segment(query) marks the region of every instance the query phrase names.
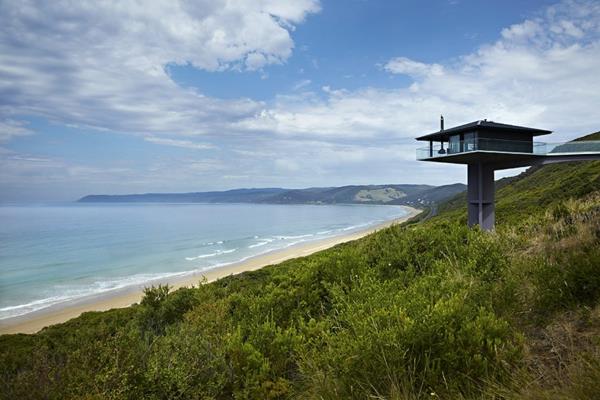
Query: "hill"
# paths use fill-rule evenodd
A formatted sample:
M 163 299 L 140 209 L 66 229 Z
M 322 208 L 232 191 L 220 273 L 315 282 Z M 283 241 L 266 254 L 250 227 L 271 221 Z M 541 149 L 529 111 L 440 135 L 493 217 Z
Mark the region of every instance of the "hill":
M 158 202 L 175 203 L 228 203 L 232 202 L 241 203 L 247 203 L 260 202 L 270 197 L 287 191 L 287 189 L 275 188 L 264 188 L 260 189 L 237 189 L 226 191 L 198 192 L 186 193 L 153 193 L 137 194 L 115 195 L 87 195 L 78 200 L 78 202 L 87 203 L 126 203 L 139 202 L 154 203 Z
M 465 190 L 466 186 L 462 184 L 447 185 L 438 187 L 427 185 L 391 185 L 358 185 L 338 187 L 298 189 L 268 188 L 254 189 L 238 189 L 226 191 L 183 193 L 158 193 L 119 195 L 88 195 L 77 201 L 87 203 L 148 202 L 191 203 L 258 203 L 281 204 L 398 204 L 403 205 L 426 206 L 443 200 Z
M 312 203 L 335 204 L 367 203 L 386 204 L 403 198 L 410 194 L 422 193 L 434 188 L 428 185 L 354 185 L 348 186 L 328 188 L 311 188 L 307 189 L 291 190 L 281 193 L 267 200 L 270 202 L 283 204 L 288 203 Z
M 519 177 L 499 182 L 496 232 L 490 233 L 466 228 L 464 205 L 456 199 L 440 206 L 440 214 L 423 222 L 390 227 L 364 238 L 307 256 L 189 289 L 149 288 L 140 305 L 106 312 L 92 312 L 34 335 L 5 335 L 0 337 L 0 395 L 4 398 L 167 398 L 347 399 L 596 399 L 600 389 L 600 185 L 600 161 L 577 164 L 562 164 L 530 169 Z

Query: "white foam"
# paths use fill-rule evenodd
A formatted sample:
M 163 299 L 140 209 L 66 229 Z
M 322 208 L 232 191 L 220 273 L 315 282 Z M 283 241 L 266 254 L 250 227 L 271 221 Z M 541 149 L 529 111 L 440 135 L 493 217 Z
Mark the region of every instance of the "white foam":
M 70 299 L 70 296 L 54 296 L 51 297 L 33 301 L 25 304 L 13 306 L 9 306 L 0 308 L 0 313 L 3 314 L 8 311 L 19 310 L 25 308 L 35 308 L 41 306 L 42 309 L 46 305 Z M 4 319 L 1 316 L 0 319 Z
M 264 238 L 265 239 L 260 239 L 261 241 L 259 242 L 248 246 L 249 249 L 263 246 L 268 244 L 274 241 L 274 239 Z M 257 238 L 259 237 L 254 237 Z
M 283 240 L 289 240 L 305 238 L 314 236 L 314 234 L 306 234 L 302 235 L 298 235 L 280 236 L 276 236 L 278 239 Z
M 189 261 L 204 260 L 195 262 L 188 271 L 146 274 L 141 273 L 136 275 L 108 278 L 104 277 L 94 277 L 92 283 L 74 283 L 70 285 L 56 286 L 49 289 L 46 293 L 40 292 L 35 295 L 43 298 L 30 301 L 24 304 L 14 305 L 8 304 L 0 309 L 0 320 L 26 314 L 71 301 L 75 301 L 113 291 L 130 287 L 150 285 L 154 283 L 176 278 L 237 263 L 243 262 L 249 259 L 327 236 L 333 237 L 337 235 L 341 235 L 345 232 L 370 226 L 382 220 L 374 220 L 369 222 L 345 227 L 321 225 L 321 232 L 314 228 L 315 233 L 306 234 L 271 236 L 267 233 L 264 237 L 250 234 L 243 239 L 232 237 L 227 240 L 217 240 L 213 236 L 212 241 L 203 243 L 204 249 L 199 250 L 197 256 L 185 257 L 185 253 L 178 253 L 177 258 Z M 224 241 L 229 243 L 246 242 L 246 247 L 236 246 L 240 248 L 225 249 Z M 238 252 L 229 257 L 218 257 L 221 255 L 234 253 Z M 400 213 L 398 217 L 406 214 Z
M 321 231 L 317 232 L 317 235 L 326 235 L 333 232 L 333 230 L 324 230 L 326 231 Z
M 232 253 L 238 250 L 239 249 L 231 249 L 227 250 L 219 250 L 215 252 L 211 253 L 203 254 L 193 257 L 186 257 L 184 258 L 188 261 L 193 261 L 199 259 L 208 258 L 224 254 L 227 254 Z
M 150 283 L 161 280 L 189 275 L 199 271 L 187 271 L 167 273 L 145 274 L 139 274 L 126 277 L 121 277 L 104 280 L 98 280 L 90 284 L 83 286 L 59 286 L 55 287 L 56 291 L 64 294 L 52 296 L 18 305 L 8 306 L 0 308 L 0 320 L 19 316 L 44 309 L 65 302 L 77 300 L 87 297 L 125 288 L 133 286 L 137 286 Z
M 270 242 L 263 241 L 265 242 L 261 242 L 254 244 L 248 246 L 249 249 L 263 246 L 269 243 Z
M 370 223 L 365 223 L 351 226 L 347 227 L 341 229 L 341 231 L 347 231 L 369 226 L 373 224 L 375 222 L 368 222 Z
M 218 244 L 223 244 L 223 241 L 218 241 L 214 242 L 205 242 L 200 245 L 204 246 L 212 246 Z

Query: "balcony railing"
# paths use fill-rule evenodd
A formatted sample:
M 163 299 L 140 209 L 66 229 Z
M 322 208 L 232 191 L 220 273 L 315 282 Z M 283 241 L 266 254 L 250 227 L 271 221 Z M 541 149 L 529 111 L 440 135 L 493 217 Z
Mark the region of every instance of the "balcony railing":
M 578 153 L 576 154 L 600 153 L 600 141 L 571 141 L 573 142 L 553 143 L 538 143 L 538 146 L 533 148 L 537 151 L 535 154 L 548 155 L 571 154 Z
M 513 153 L 543 155 L 576 154 L 600 153 L 600 141 L 580 141 L 557 143 L 551 143 L 509 140 L 479 138 L 454 142 L 434 143 L 433 148 L 425 147 L 417 149 L 417 159 L 422 160 L 448 156 L 450 155 L 478 151 L 502 153 Z

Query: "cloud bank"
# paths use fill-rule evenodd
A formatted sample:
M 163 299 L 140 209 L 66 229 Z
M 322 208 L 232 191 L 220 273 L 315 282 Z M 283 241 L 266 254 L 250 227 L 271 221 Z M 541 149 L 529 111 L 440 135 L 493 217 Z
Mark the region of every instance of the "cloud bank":
M 67 124 L 138 134 L 164 134 L 193 135 L 219 132 L 233 120 L 253 115 L 262 105 L 250 99 L 228 101 L 207 97 L 196 91 L 183 89 L 173 82 L 167 71 L 169 65 L 188 65 L 207 71 L 240 70 L 255 70 L 270 65 L 283 63 L 291 56 L 294 45 L 289 33 L 310 14 L 319 11 L 318 0 L 298 0 L 282 2 L 276 0 L 232 1 L 220 0 L 128 2 L 119 1 L 85 2 L 86 1 L 0 1 L 0 118 L 7 119 L 15 115 L 36 115 Z
M 389 73 L 407 75 L 413 80 L 411 85 L 396 89 L 368 88 L 352 91 L 325 87 L 326 100 L 306 102 L 301 98 L 296 99 L 282 98 L 273 107 L 264 109 L 254 117 L 245 120 L 242 124 L 245 128 L 273 132 L 285 135 L 336 138 L 411 138 L 437 129 L 438 114 L 444 114 L 450 126 L 485 118 L 516 124 L 536 126 L 557 131 L 564 137 L 571 137 L 600 128 L 600 116 L 597 112 L 600 102 L 600 4 L 594 1 L 565 1 L 542 11 L 539 15 L 504 29 L 495 43 L 483 45 L 477 51 L 444 62 L 429 64 L 401 56 L 389 60 L 382 68 Z
M 230 100 L 218 99 L 175 84 L 168 72 L 170 65 L 189 65 L 205 71 L 252 71 L 284 65 L 294 51 L 293 30 L 321 8 L 317 0 L 270 1 L 157 1 L 140 3 L 112 1 L 98 3 L 26 0 L 18 2 L 0 1 L 0 143 L 6 143 L 18 136 L 33 134 L 22 119 L 32 115 L 72 126 L 137 135 L 143 140 L 159 145 L 197 151 L 204 158 L 162 159 L 142 168 L 129 166 L 104 171 L 59 160 L 40 161 L 31 156 L 0 152 L 0 183 L 25 182 L 38 174 L 40 183 L 49 170 L 53 182 L 98 179 L 107 184 L 126 181 L 138 188 L 173 190 L 187 186 L 189 191 L 218 181 L 221 187 L 283 185 L 301 186 L 372 182 L 416 182 L 443 183 L 464 179 L 464 170 L 415 163 L 413 137 L 438 129 L 438 114 L 445 114 L 448 127 L 482 118 L 555 130 L 557 139 L 569 139 L 598 129 L 600 125 L 600 2 L 565 0 L 499 32 L 497 41 L 485 44 L 472 53 L 430 63 L 399 54 L 373 69 L 410 79 L 408 86 L 366 87 L 354 90 L 325 86 L 318 92 L 308 91 L 311 76 L 297 84 L 292 93 L 284 93 L 267 102 L 246 98 Z

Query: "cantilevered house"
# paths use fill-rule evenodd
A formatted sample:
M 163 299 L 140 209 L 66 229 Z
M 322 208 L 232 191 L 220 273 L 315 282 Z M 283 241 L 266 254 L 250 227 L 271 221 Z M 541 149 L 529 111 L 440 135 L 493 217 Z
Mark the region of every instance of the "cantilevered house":
M 467 198 L 468 204 L 468 222 L 470 226 L 478 224 L 484 231 L 493 229 L 495 220 L 494 205 L 495 190 L 494 185 L 494 171 L 504 169 L 561 162 L 593 160 L 600 160 L 600 141 L 576 141 L 564 143 L 548 143 L 533 141 L 536 137 L 550 134 L 552 131 L 505 124 L 484 120 L 477 121 L 445 130 L 442 116 L 440 131 L 418 137 L 417 140 L 428 142 L 428 146 L 417 150 L 417 160 L 462 164 L 466 164 L 468 168 L 467 176 L 468 180 Z

